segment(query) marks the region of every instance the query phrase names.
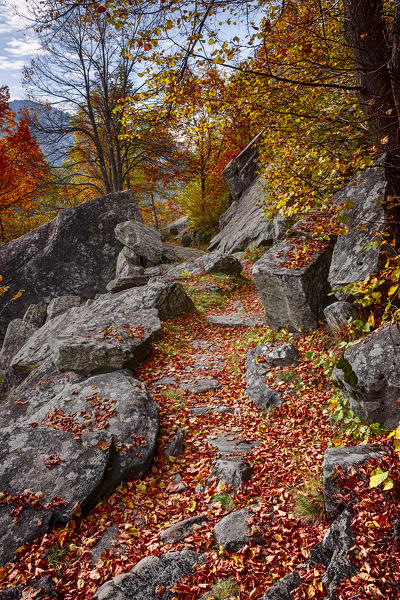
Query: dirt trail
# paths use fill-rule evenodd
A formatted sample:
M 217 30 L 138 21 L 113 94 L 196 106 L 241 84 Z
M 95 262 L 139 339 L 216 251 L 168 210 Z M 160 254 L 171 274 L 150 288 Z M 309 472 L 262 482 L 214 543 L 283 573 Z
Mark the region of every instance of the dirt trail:
M 135 376 L 146 384 L 160 406 L 161 427 L 158 451 L 152 470 L 143 478 L 123 483 L 84 518 L 77 517 L 64 528 L 55 529 L 22 553 L 21 561 L 8 575 L 8 580 L 17 583 L 42 574 L 54 577 L 59 598 L 79 600 L 92 598 L 95 591 L 103 582 L 133 567 L 139 559 L 151 553 L 158 554 L 188 546 L 198 551 L 207 552 L 207 562 L 196 573 L 173 589 L 178 600 L 196 600 L 216 582 L 231 577 L 239 582 L 241 599 L 257 598 L 277 580 L 304 562 L 310 550 L 322 537 L 328 525 L 322 520 L 315 524 L 304 524 L 294 513 L 293 488 L 300 489 L 321 478 L 324 451 L 337 434 L 321 407 L 329 402 L 332 391 L 321 370 L 312 367 L 303 355 L 310 347 L 301 336 L 293 337 L 286 333 L 278 335 L 263 327 L 255 329 L 218 327 L 209 323 L 205 314 L 233 313 L 241 309 L 248 313 L 263 312 L 259 299 L 251 280 L 247 279 L 239 283 L 227 277 L 209 276 L 204 278 L 189 278 L 185 285 L 201 312 L 172 320 L 164 324 L 162 338 L 155 346 L 150 358 L 135 372 Z M 290 341 L 298 348 L 301 358 L 299 366 L 272 368 L 268 383 L 285 394 L 286 403 L 268 413 L 262 413 L 246 398 L 243 374 L 246 353 L 262 335 L 277 342 Z M 252 476 L 238 491 L 215 482 L 203 492 L 202 488 L 219 453 L 212 443 L 219 434 L 228 434 L 233 443 L 252 441 L 258 444 L 246 456 L 252 467 Z M 254 533 L 263 535 L 263 544 L 246 546 L 236 553 L 230 554 L 216 544 L 212 533 L 216 522 L 233 509 L 257 504 L 251 522 Z M 171 524 L 204 513 L 208 520 L 182 542 L 163 546 L 159 534 Z M 183 453 L 178 458 L 169 458 L 163 453 L 178 427 L 187 431 Z M 213 379 L 219 383 L 218 389 L 195 393 L 181 387 L 200 379 Z M 200 281 L 217 284 L 223 293 L 198 289 Z M 316 353 L 321 346 L 321 332 L 312 341 Z M 49 549 L 54 553 L 54 561 L 49 561 Z

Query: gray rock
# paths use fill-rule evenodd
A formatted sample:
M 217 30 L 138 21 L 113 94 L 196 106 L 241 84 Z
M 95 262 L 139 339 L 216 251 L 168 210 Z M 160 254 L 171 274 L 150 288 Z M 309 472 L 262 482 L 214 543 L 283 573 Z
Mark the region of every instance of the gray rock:
M 253 440 L 243 439 L 243 437 L 239 435 L 231 434 L 220 434 L 213 438 L 207 438 L 207 442 L 212 446 L 216 447 L 222 455 L 238 453 L 247 453 L 251 452 L 253 448 L 259 446 L 260 442 Z
M 360 310 L 352 303 L 344 301 L 338 301 L 331 304 L 324 309 L 324 315 L 329 329 L 334 332 L 343 331 L 348 325 L 350 319 L 360 319 Z
M 182 477 L 179 473 L 177 473 L 174 478 L 168 485 L 166 489 L 167 493 L 180 493 L 186 490 L 186 486 L 183 482 Z
M 347 186 L 335 194 L 333 201 L 338 205 L 346 202 L 351 203 L 352 207 L 344 211 L 347 217 L 348 234 L 339 236 L 335 245 L 329 272 L 329 281 L 333 289 L 340 288 L 347 284 L 363 280 L 371 273 L 379 269 L 382 259 L 382 248 L 379 237 L 374 236 L 374 232 L 381 232 L 385 229 L 386 221 L 383 205 L 387 193 L 383 166 L 378 163 L 373 167 L 368 169 L 355 176 Z M 370 246 L 373 241 L 377 242 L 376 246 Z
M 66 296 L 57 297 L 52 300 L 49 304 L 47 308 L 47 316 L 49 319 L 53 318 L 58 315 L 64 313 L 71 308 L 77 307 L 82 303 L 82 299 L 78 296 L 74 295 L 64 295 Z
M 125 246 L 118 255 L 115 274 L 116 278 L 142 275 L 144 272 L 144 268 L 140 264 L 140 259 L 138 255 L 131 249 Z
M 281 579 L 271 588 L 264 594 L 262 600 L 292 600 L 291 592 L 299 588 L 303 581 L 298 571 L 294 571 L 293 573 L 290 573 Z
M 115 293 L 128 289 L 145 285 L 149 281 L 150 277 L 143 274 L 135 276 L 129 276 L 116 278 L 112 280 L 107 284 L 106 288 L 108 292 Z
M 158 314 L 161 319 L 167 319 L 189 311 L 194 307 L 191 300 L 186 294 L 182 286 L 178 283 L 159 278 L 151 280 L 148 285 L 114 294 L 107 294 L 101 295 L 88 306 L 83 306 L 73 309 L 46 322 L 44 326 L 35 332 L 14 358 L 11 366 L 17 371 L 27 373 L 51 355 L 51 346 L 54 340 L 66 331 L 71 332 L 71 342 L 75 331 L 79 333 L 86 329 L 90 335 L 90 329 L 97 330 L 107 321 L 109 326 L 116 324 L 135 322 L 135 313 L 140 310 L 148 311 L 154 308 L 158 310 Z M 155 324 L 154 317 L 149 315 L 151 322 Z
M 22 381 L 23 375 L 16 373 L 11 367 L 11 362 L 20 349 L 26 342 L 36 332 L 36 327 L 30 323 L 20 319 L 13 319 L 8 325 L 4 339 L 2 348 L 0 352 L 0 372 L 4 381 L 1 385 L 1 392 L 4 393 Z
M 168 277 L 180 278 L 185 277 L 186 272 L 192 275 L 197 275 L 213 273 L 219 273 L 231 275 L 238 275 L 242 270 L 241 263 L 235 258 L 229 254 L 211 253 L 204 256 L 187 261 L 169 269 L 167 272 Z
M 349 510 L 345 510 L 332 524 L 330 528 L 325 535 L 322 542 L 311 551 L 309 560 L 300 569 L 304 569 L 317 563 L 321 563 L 327 568 L 322 578 L 322 582 L 325 590 L 325 600 L 338 600 L 334 590 L 342 579 L 353 577 L 357 571 L 354 565 L 350 563 L 347 554 L 353 547 L 355 543 L 355 537 L 351 530 L 351 524 L 353 516 Z M 292 596 L 291 592 L 299 588 L 303 584 L 302 572 L 298 570 L 287 575 L 280 580 L 264 594 L 262 600 L 291 600 Z
M 36 328 L 41 327 L 44 323 L 46 319 L 47 315 L 47 306 L 44 304 L 31 304 L 26 311 L 23 317 L 23 321 L 31 324 Z
M 392 429 L 398 426 L 400 418 L 400 407 L 398 400 L 400 393 L 400 380 L 399 376 L 400 358 L 400 333 L 398 324 L 394 324 L 375 331 L 347 349 L 333 370 L 332 379 L 348 400 L 352 410 L 360 419 L 367 423 L 380 423 L 385 429 Z
M 354 565 L 350 563 L 347 555 L 349 551 L 354 546 L 356 539 L 351 530 L 351 524 L 353 516 L 350 510 L 345 510 L 334 522 L 326 534 L 321 544 L 321 551 L 329 560 L 326 571 L 322 579 L 328 598 L 332 600 L 336 600 L 337 597 L 334 591 L 337 586 L 342 579 L 353 577 L 357 571 Z
M 161 387 L 174 386 L 177 384 L 176 379 L 173 377 L 169 376 L 165 376 L 158 380 L 153 384 L 153 388 Z
M 179 386 L 181 389 L 189 391 L 191 393 L 198 394 L 218 389 L 220 387 L 220 383 L 216 380 L 212 378 L 199 378 L 194 381 L 180 383 Z
M 166 226 L 161 229 L 161 233 L 168 235 L 177 236 L 188 229 L 188 218 L 184 216 L 170 223 Z
M 290 344 L 286 344 L 279 346 L 274 346 L 270 344 L 263 344 L 252 349 L 247 353 L 245 365 L 245 374 L 247 387 L 246 392 L 250 400 L 254 402 L 259 409 L 265 411 L 273 407 L 281 405 L 284 401 L 283 395 L 269 387 L 266 383 L 266 379 L 269 367 L 274 366 L 286 366 L 297 365 L 299 356 L 297 349 Z
M 142 558 L 130 572 L 118 576 L 102 585 L 98 590 L 96 596 L 97 600 L 172 600 L 174 594 L 166 589 L 190 574 L 199 565 L 203 563 L 204 559 L 201 555 L 184 547 L 183 551 L 167 553 L 159 557 L 153 555 Z
M 163 244 L 164 254 L 167 251 L 171 253 L 172 258 L 171 262 L 175 261 L 176 262 L 186 261 L 194 258 L 198 258 L 207 255 L 205 251 L 198 248 L 194 248 L 184 247 L 176 245 L 167 244 Z
M 265 325 L 264 315 L 258 314 L 252 314 L 235 313 L 231 314 L 221 315 L 216 315 L 208 316 L 207 319 L 212 324 L 223 327 L 257 327 Z
M 259 177 L 249 185 L 243 193 L 241 197 L 238 201 L 233 203 L 223 215 L 221 220 L 220 231 L 217 235 L 213 237 L 208 247 L 208 250 L 228 253 L 232 253 L 245 250 L 248 247 L 257 247 L 265 245 L 270 245 L 274 242 L 275 236 L 273 222 L 267 220 L 263 207 L 266 196 L 266 183 L 263 179 Z
M 135 220 L 130 220 L 118 224 L 115 228 L 115 235 L 118 241 L 129 248 L 139 259 L 139 263 L 143 266 L 148 267 L 160 264 L 162 261 L 163 247 L 160 233 L 153 229 Z
M 258 144 L 262 135 L 261 132 L 228 164 L 223 172 L 223 176 L 229 188 L 231 196 L 236 202 L 245 191 L 254 181 L 257 177 L 257 164 L 259 157 L 259 153 Z
M 13 392 L 2 407 L 0 427 L 0 490 L 7 490 L 0 506 L 0 555 L 3 562 L 12 560 L 14 550 L 25 541 L 30 541 L 44 533 L 51 523 L 66 523 L 71 517 L 78 502 L 84 510 L 93 506 L 102 495 L 110 492 L 121 480 L 145 473 L 153 459 L 158 429 L 158 407 L 142 383 L 132 378 L 131 373 L 120 371 L 95 376 L 73 383 L 67 375 L 61 375 L 48 360 Z M 25 498 L 20 515 L 16 510 L 18 499 Z M 11 499 L 9 504 L 4 502 L 5 497 Z
M 0 353 L 0 368 L 7 368 L 10 364 L 12 360 L 19 350 L 34 333 L 37 329 L 34 325 L 21 319 L 15 319 L 9 323 Z
M 213 468 L 207 481 L 207 485 L 211 484 L 212 479 L 215 478 L 226 483 L 228 486 L 232 486 L 236 489 L 241 488 L 242 483 L 249 480 L 252 473 L 252 469 L 248 461 L 242 458 L 236 457 L 227 457 L 225 458 L 219 459 L 214 463 Z
M 160 537 L 161 540 L 164 544 L 175 543 L 183 540 L 192 534 L 194 530 L 207 520 L 207 517 L 204 515 L 199 515 L 178 522 L 172 525 L 166 529 L 161 532 Z
M 15 302 L 10 303 L 2 312 L 0 319 L 0 340 L 3 336 L 8 322 L 13 318 L 22 316 L 30 304 L 46 304 L 53 298 L 68 294 L 78 295 L 84 298 L 94 297 L 96 293 L 105 291 L 106 284 L 113 276 L 116 260 L 121 247 L 114 235 L 114 229 L 117 223 L 131 219 L 141 220 L 140 211 L 130 191 L 111 194 L 90 200 L 76 206 L 62 210 L 54 220 L 0 247 L 0 257 L 1 271 L 5 281 L 11 285 L 10 296 L 24 288 L 24 294 Z
M 248 522 L 252 516 L 252 514 L 248 509 L 244 508 L 230 513 L 221 519 L 214 527 L 214 536 L 218 544 L 224 547 L 230 553 L 239 551 L 243 546 L 247 545 L 252 541 L 258 543 L 262 542 L 260 536 L 252 536 Z
M 54 582 L 50 576 L 46 576 L 39 579 L 30 580 L 27 586 L 20 585 L 0 591 L 0 600 L 25 600 L 27 597 L 35 600 L 47 600 L 50 598 L 55 598 Z
M 184 448 L 184 444 L 186 437 L 187 431 L 183 428 L 178 428 L 169 444 L 168 445 L 164 453 L 168 457 L 179 457 L 182 453 Z
M 86 375 L 125 368 L 135 369 L 150 353 L 152 342 L 161 335 L 161 323 L 158 318 L 156 309 L 135 312 L 127 319 L 126 315 L 115 315 L 113 319 L 105 317 L 102 321 L 99 316 L 94 322 L 75 321 L 70 327 L 66 327 L 50 344 L 55 365 L 61 371 L 72 371 Z
M 91 562 L 94 566 L 100 559 L 105 550 L 111 549 L 117 540 L 118 532 L 118 527 L 114 522 L 110 526 L 106 527 L 100 538 L 96 543 L 91 549 L 91 555 L 92 553 Z
M 329 295 L 331 291 L 327 278 L 332 252 L 330 247 L 312 255 L 311 260 L 307 265 L 293 269 L 286 268 L 284 264 L 291 252 L 296 252 L 296 243 L 292 240 L 279 242 L 268 251 L 255 264 L 253 268 L 253 276 L 265 310 L 265 319 L 267 324 L 276 329 L 286 326 L 293 331 L 316 329 L 319 320 L 324 318 L 323 310 L 331 301 Z
M 340 513 L 343 509 L 343 505 L 337 495 L 341 492 L 335 480 L 335 471 L 337 467 L 341 467 L 346 471 L 351 467 L 360 466 L 372 458 L 378 458 L 382 456 L 382 452 L 377 451 L 371 446 L 356 446 L 352 447 L 340 447 L 327 449 L 324 456 L 323 469 L 323 488 L 326 516 L 328 520 L 334 520 Z

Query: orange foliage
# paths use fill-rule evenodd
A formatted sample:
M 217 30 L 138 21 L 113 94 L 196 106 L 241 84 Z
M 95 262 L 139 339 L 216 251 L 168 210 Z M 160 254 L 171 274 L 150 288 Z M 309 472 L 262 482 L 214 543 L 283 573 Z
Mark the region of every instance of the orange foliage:
M 7 241 L 20 234 L 21 226 L 32 210 L 33 203 L 49 173 L 49 171 L 41 151 L 35 139 L 30 133 L 27 120 L 24 116 L 18 122 L 14 113 L 9 107 L 9 92 L 7 87 L 3 85 L 0 89 L 0 237 L 1 241 Z

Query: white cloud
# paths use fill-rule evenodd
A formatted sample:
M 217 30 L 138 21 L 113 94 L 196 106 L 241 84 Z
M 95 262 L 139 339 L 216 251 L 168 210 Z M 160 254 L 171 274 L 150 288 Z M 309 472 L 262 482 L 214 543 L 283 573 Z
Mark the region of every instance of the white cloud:
M 27 5 L 26 0 L 13 0 L 9 3 L 8 0 L 0 0 L 0 33 L 8 33 L 20 30 L 28 24 L 29 20 L 27 16 Z
M 44 51 L 42 50 L 38 41 L 34 39 L 18 39 L 14 38 L 6 43 L 4 50 L 10 54 L 16 56 L 25 56 L 35 54 L 43 53 Z
M 7 57 L 0 57 L 0 70 L 5 71 L 14 71 L 18 70 L 18 71 L 22 70 L 26 62 L 20 59 L 14 59 Z

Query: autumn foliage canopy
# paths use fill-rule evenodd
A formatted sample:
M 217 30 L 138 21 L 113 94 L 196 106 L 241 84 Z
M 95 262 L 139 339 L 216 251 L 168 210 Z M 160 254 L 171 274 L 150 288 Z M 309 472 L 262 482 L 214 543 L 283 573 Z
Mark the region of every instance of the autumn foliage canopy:
M 36 140 L 30 133 L 28 121 L 25 116 L 18 120 L 8 104 L 9 98 L 8 88 L 4 85 L 0 90 L 0 237 L 1 241 L 7 241 L 25 232 L 26 221 L 31 217 L 35 197 L 37 197 L 48 174 L 48 169 L 42 153 Z

